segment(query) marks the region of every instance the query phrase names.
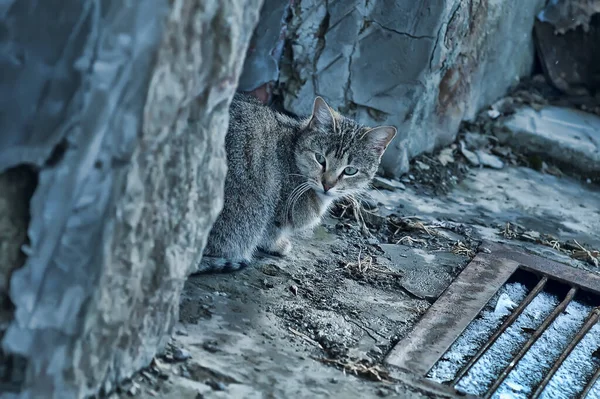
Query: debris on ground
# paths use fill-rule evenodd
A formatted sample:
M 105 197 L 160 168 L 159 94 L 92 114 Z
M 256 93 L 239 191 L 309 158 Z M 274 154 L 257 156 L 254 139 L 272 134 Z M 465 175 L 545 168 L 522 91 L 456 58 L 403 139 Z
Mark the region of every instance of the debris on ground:
M 387 267 L 378 266 L 374 264 L 373 257 L 368 255 L 362 258 L 362 251 L 363 250 L 359 251 L 357 262 L 350 262 L 346 264 L 343 268 L 347 270 L 351 273 L 356 273 L 363 274 L 369 272 L 379 273 L 387 275 L 394 277 L 400 277 L 404 276 L 400 273 L 395 272 L 391 270 Z
M 572 258 L 585 261 L 597 267 L 600 265 L 600 251 L 596 250 L 589 250 L 581 245 L 576 241 L 573 242 L 579 247 L 579 249 L 573 250 L 571 254 Z
M 574 239 L 573 242 L 562 242 L 554 236 L 548 234 L 544 234 L 531 230 L 525 230 L 523 227 L 507 222 L 505 226 L 498 233 L 507 239 L 514 239 L 537 243 L 551 248 L 559 252 L 565 253 L 574 259 L 584 261 L 596 267 L 600 267 L 600 251 L 587 249 Z
M 463 255 L 468 257 L 471 258 L 475 257 L 476 253 L 476 251 L 471 248 L 461 241 L 457 241 L 454 245 L 452 249 L 452 253 L 459 255 Z
M 323 363 L 335 366 L 341 368 L 345 373 L 349 373 L 375 381 L 392 383 L 394 381 L 387 370 L 383 366 L 376 364 L 371 364 L 363 360 L 342 360 L 336 359 L 316 358 L 314 359 Z

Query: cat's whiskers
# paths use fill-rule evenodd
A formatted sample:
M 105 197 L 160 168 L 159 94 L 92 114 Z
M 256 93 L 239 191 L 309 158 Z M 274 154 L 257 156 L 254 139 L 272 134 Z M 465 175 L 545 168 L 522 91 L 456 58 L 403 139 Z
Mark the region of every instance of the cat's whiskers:
M 304 193 L 305 193 L 311 189 L 310 185 L 309 184 L 306 188 L 297 194 L 292 204 L 291 209 L 292 218 L 293 218 L 294 210 L 296 205 L 298 201 Z
M 285 208 L 285 214 L 284 212 L 286 218 L 291 221 L 290 213 L 293 213 L 293 209 L 296 203 L 301 196 L 312 187 L 309 182 L 303 182 L 294 188 L 288 197 Z

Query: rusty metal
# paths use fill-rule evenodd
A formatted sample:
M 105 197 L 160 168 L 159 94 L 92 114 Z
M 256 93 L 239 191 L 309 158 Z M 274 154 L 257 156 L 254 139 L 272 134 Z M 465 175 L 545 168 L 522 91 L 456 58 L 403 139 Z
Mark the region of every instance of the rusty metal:
M 579 397 L 579 399 L 584 399 L 586 398 L 598 379 L 600 378 L 600 368 L 598 368 L 591 378 L 587 383 L 584 389 Z
M 519 266 L 518 262 L 506 261 L 490 258 L 476 257 L 463 271 L 424 315 L 409 336 L 394 347 L 385 360 L 389 364 L 404 370 L 424 376 L 428 372 L 499 289 L 510 277 Z
M 531 399 L 537 399 L 563 362 L 592 327 L 597 323 L 600 316 L 600 308 L 595 308 L 590 314 L 586 322 L 563 351 L 552 367 L 538 386 L 531 397 Z
M 481 357 L 496 341 L 506 330 L 521 314 L 524 310 L 543 289 L 548 281 L 548 277 L 544 276 L 537 284 L 527 296 L 503 323 L 489 339 L 468 362 L 459 370 L 451 385 L 456 385 L 462 377 L 464 377 L 473 366 Z
M 483 244 L 490 254 L 481 254 L 479 255 L 501 260 L 508 260 L 520 263 L 519 268 L 524 270 L 529 271 L 541 276 L 546 275 L 557 281 L 569 286 L 577 287 L 585 291 L 591 292 L 600 295 L 600 275 L 576 268 L 544 258 L 538 256 L 515 251 L 514 249 L 501 244 L 492 243 Z
M 535 331 L 530 338 L 497 378 L 483 397 L 487 399 L 491 397 L 506 378 L 511 371 L 515 368 L 517 364 L 533 345 L 537 340 L 547 329 L 556 318 L 563 312 L 574 297 L 578 289 L 574 287 L 575 288 L 571 288 L 561 303 L 558 305 Z
M 480 249 L 485 253 L 479 253 L 432 306 L 417 324 L 410 335 L 394 347 L 385 360 L 388 364 L 398 367 L 403 371 L 415 374 L 420 378 L 425 378 L 429 371 L 456 340 L 489 301 L 517 270 L 525 270 L 539 277 L 539 281 L 520 305 L 516 308 L 468 363 L 459 370 L 450 386 L 455 386 L 469 371 L 480 358 L 515 321 L 528 305 L 544 288 L 550 280 L 565 284 L 570 290 L 561 303 L 544 321 L 494 382 L 486 394 L 487 399 L 495 392 L 518 362 L 535 342 L 568 305 L 579 290 L 600 296 L 600 276 L 537 256 L 523 253 L 503 245 L 494 243 L 484 243 Z M 551 369 L 537 389 L 541 393 L 560 365 L 590 328 L 585 329 L 588 323 L 600 319 L 600 308 L 597 308 L 581 330 Z M 583 399 L 600 376 L 600 368 L 588 383 L 581 397 Z

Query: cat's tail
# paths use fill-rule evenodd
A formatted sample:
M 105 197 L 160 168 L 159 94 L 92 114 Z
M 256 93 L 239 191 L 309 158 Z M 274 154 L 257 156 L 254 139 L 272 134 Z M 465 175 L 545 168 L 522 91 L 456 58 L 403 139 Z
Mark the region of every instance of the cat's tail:
M 235 272 L 243 269 L 249 266 L 249 263 L 245 260 L 232 260 L 220 257 L 204 256 L 201 260 L 196 271 L 195 270 L 194 274 L 218 273 L 226 273 Z

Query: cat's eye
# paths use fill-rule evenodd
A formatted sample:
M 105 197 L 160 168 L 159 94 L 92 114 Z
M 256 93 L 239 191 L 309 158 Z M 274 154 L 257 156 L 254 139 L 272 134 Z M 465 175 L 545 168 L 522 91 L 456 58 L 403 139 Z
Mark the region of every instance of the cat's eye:
M 323 166 L 325 166 L 326 162 L 326 160 L 324 156 L 318 153 L 315 153 L 315 158 L 317 162 Z
M 358 173 L 358 169 L 354 167 L 350 166 L 349 166 L 344 169 L 343 174 L 344 174 L 348 176 L 352 176 L 357 174 Z

